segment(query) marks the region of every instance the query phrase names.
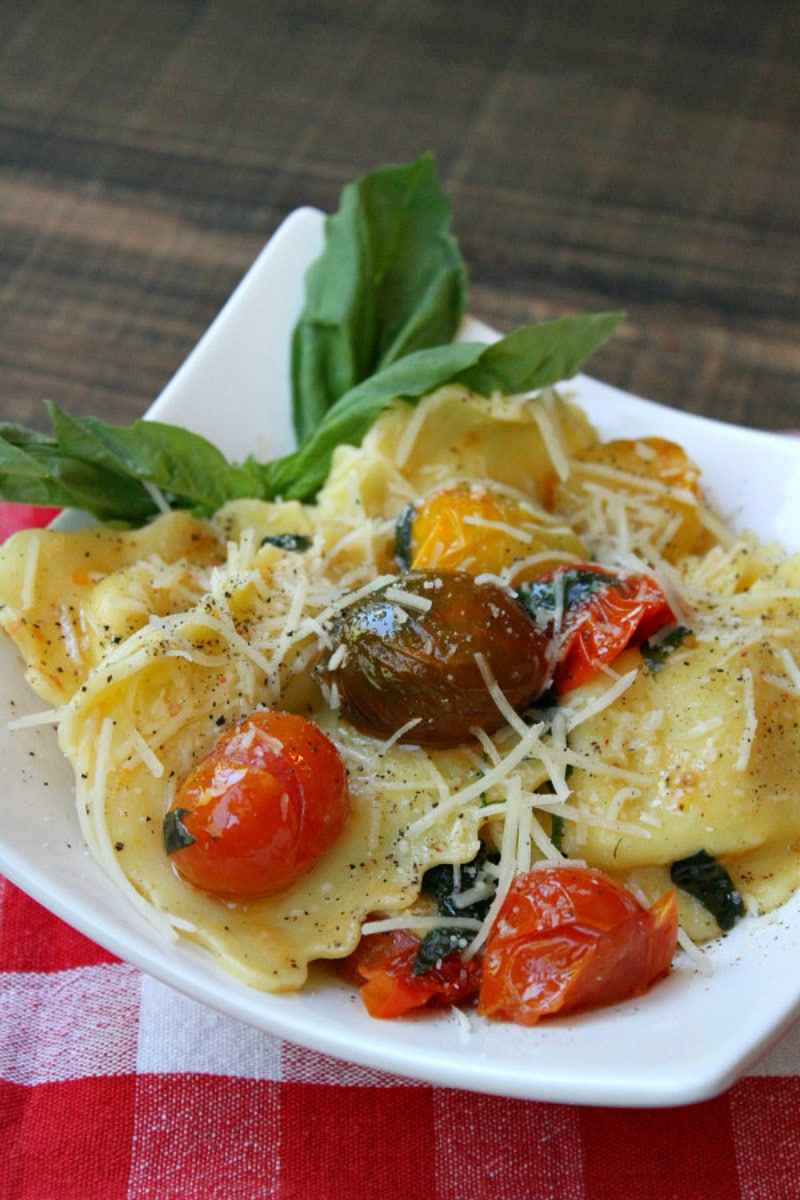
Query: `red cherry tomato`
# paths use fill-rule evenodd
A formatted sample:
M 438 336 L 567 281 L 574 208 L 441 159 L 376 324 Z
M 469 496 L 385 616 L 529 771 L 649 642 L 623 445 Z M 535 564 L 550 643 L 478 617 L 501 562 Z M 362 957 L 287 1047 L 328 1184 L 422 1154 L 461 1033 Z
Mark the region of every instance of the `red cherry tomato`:
M 629 892 L 596 869 L 560 863 L 522 874 L 514 881 L 488 937 L 484 955 L 478 1014 L 531 1026 L 548 1015 L 610 1004 L 641 994 L 668 971 L 676 946 L 678 921 L 676 895 L 670 891 L 648 910 Z
M 558 637 L 558 657 L 554 673 L 553 684 L 557 693 L 564 693 L 585 683 L 629 645 L 638 645 L 663 627 L 675 622 L 675 617 L 660 586 L 650 576 L 639 574 L 587 587 L 584 598 L 565 609 Z M 590 580 L 592 575 L 608 577 L 603 568 L 595 564 L 581 564 L 580 567 L 562 569 L 548 574 L 537 581 L 537 586 L 556 580 L 559 575 Z
M 177 873 L 187 883 L 212 894 L 233 897 L 266 896 L 281 892 L 306 873 L 333 844 L 343 828 L 348 810 L 347 787 L 343 763 L 335 746 L 317 726 L 299 715 L 264 710 L 256 712 L 226 732 L 183 783 L 165 820 L 165 843 Z
M 377 1018 L 394 1018 L 417 1008 L 458 1005 L 474 998 L 478 992 L 480 980 L 480 964 L 477 959 L 464 963 L 458 950 L 444 956 L 438 965 L 418 976 L 412 974 L 420 939 L 407 929 L 365 935 L 356 949 L 342 965 L 342 972 L 349 982 L 358 987 L 360 996 L 371 1016 Z

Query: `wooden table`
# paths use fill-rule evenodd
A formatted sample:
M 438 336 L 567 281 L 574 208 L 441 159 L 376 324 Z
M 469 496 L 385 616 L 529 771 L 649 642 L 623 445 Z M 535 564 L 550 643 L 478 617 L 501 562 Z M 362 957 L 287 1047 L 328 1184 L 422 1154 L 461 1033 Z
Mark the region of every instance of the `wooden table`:
M 591 361 L 592 374 L 652 399 L 719 418 L 773 430 L 800 424 L 800 218 L 800 4 L 679 0 L 634 4 L 619 0 L 304 0 L 260 3 L 255 0 L 5 0 L 0 7 L 0 417 L 46 428 L 42 398 L 53 398 L 69 410 L 127 421 L 140 414 L 172 374 L 283 216 L 303 202 L 333 208 L 342 184 L 374 166 L 435 150 L 471 276 L 471 310 L 501 328 L 575 311 L 623 307 L 629 318 L 614 340 Z
M 471 276 L 471 311 L 500 328 L 584 310 L 627 309 L 627 321 L 590 364 L 598 377 L 671 406 L 768 429 L 800 428 L 800 86 L 800 5 L 794 0 L 185 0 L 0 0 L 0 419 L 47 427 L 42 400 L 125 423 L 140 415 L 167 382 L 283 217 L 302 203 L 334 209 L 342 185 L 374 166 L 435 150 Z M 692 1106 L 646 1111 L 515 1101 L 402 1081 L 281 1042 L 191 1001 L 107 954 L 0 879 L 0 1193 L 24 1200 L 261 1200 L 384 1198 L 570 1200 L 799 1197 L 800 1026 L 725 1094 Z

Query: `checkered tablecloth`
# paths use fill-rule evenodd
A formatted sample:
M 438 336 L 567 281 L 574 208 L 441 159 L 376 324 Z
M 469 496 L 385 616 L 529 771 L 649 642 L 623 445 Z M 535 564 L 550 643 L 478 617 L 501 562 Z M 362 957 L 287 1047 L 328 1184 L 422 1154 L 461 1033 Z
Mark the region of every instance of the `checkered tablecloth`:
M 420 1084 L 337 1061 L 293 1045 L 205 1008 L 115 958 L 67 926 L 7 881 L 0 879 L 0 1200 L 503 1200 L 790 1200 L 800 1196 L 800 1025 L 748 1076 L 715 1100 L 685 1107 L 653 1110 L 593 1108 L 502 1099 Z M 0 506 L 0 536 L 18 518 Z

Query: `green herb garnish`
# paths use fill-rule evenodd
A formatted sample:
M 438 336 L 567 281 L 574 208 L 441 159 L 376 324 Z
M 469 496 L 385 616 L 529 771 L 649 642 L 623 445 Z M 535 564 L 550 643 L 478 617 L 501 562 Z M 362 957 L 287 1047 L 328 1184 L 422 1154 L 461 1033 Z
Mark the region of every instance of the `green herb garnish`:
M 395 560 L 402 571 L 410 571 L 412 558 L 412 529 L 416 511 L 415 506 L 410 503 L 405 505 L 397 519 L 395 527 L 394 554 Z
M 193 844 L 196 840 L 183 823 L 183 819 L 191 810 L 183 808 L 175 808 L 168 811 L 163 820 L 163 840 L 166 853 L 170 855 L 183 848 Z
M 486 879 L 485 869 L 488 863 L 497 863 L 498 856 L 481 848 L 475 858 L 469 863 L 456 867 L 444 864 L 432 868 L 424 874 L 422 885 L 422 892 L 435 900 L 439 914 L 443 916 L 483 920 L 489 911 L 496 889 L 492 886 L 491 894 L 466 906 L 458 905 L 458 896 L 473 886 L 477 881 Z M 462 947 L 469 935 L 467 931 L 454 926 L 432 929 L 421 940 L 415 959 L 412 972 L 415 977 L 424 974 L 436 966 L 440 959 Z
M 728 932 L 745 912 L 744 902 L 723 865 L 703 849 L 695 854 L 672 864 L 670 875 L 674 884 L 698 900 L 712 915 L 723 932 Z
M 457 242 L 450 232 L 451 206 L 439 187 L 435 159 L 429 154 L 406 166 L 388 166 L 371 172 L 342 189 L 339 210 L 325 221 L 325 250 L 307 272 L 305 306 L 293 333 L 292 355 L 293 419 L 299 444 L 314 432 L 327 411 L 344 395 L 366 379 L 413 352 L 453 342 L 465 312 L 468 275 Z
M 690 633 L 685 626 L 675 626 L 642 643 L 640 648 L 642 655 L 651 675 L 656 676 L 671 654 L 679 648 Z
M 280 549 L 292 552 L 303 552 L 309 549 L 312 544 L 312 539 L 306 535 L 291 533 L 283 533 L 275 535 L 268 535 L 263 538 L 261 545 L 270 544 L 275 546 Z
M 568 610 L 582 605 L 600 590 L 609 587 L 621 587 L 621 579 L 605 572 L 585 570 L 579 567 L 566 569 L 558 574 L 557 579 L 534 580 L 521 585 L 517 593 L 518 600 L 529 613 L 541 623 L 554 613 L 559 595 L 564 609 Z
M 450 229 L 450 205 L 439 189 L 433 158 L 425 156 L 409 166 L 380 168 L 343 190 L 340 210 L 326 221 L 326 249 L 308 272 L 305 304 L 292 343 L 293 418 L 298 437 L 298 449 L 272 462 L 231 462 L 204 438 L 172 425 L 145 420 L 120 428 L 94 418 L 72 418 L 52 403 L 47 405 L 54 431 L 50 436 L 10 424 L 0 425 L 0 495 L 9 500 L 82 509 L 100 519 L 140 526 L 166 506 L 211 514 L 229 500 L 241 498 L 313 500 L 328 475 L 334 450 L 341 444 L 358 445 L 377 418 L 394 400 L 412 403 L 447 383 L 460 384 L 486 396 L 497 390 L 507 395 L 536 391 L 575 376 L 588 356 L 610 336 L 622 318 L 620 312 L 578 316 L 522 327 L 493 344 L 453 342 L 465 309 L 466 273 Z
M 558 814 L 551 814 L 551 821 L 550 839 L 556 850 L 563 854 L 563 840 L 565 829 L 565 818 Z

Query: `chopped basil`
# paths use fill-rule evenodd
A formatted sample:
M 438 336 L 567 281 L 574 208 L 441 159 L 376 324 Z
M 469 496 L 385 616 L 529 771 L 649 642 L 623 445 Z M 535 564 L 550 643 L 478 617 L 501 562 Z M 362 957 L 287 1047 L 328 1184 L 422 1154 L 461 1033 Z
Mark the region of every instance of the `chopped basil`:
M 305 305 L 292 337 L 293 413 L 299 448 L 275 461 L 230 463 L 210 442 L 184 429 L 149 420 L 119 428 L 94 418 L 73 418 L 51 403 L 52 436 L 0 421 L 0 496 L 12 501 L 81 509 L 100 519 L 137 527 L 154 517 L 164 505 L 209 514 L 236 498 L 313 500 L 329 473 L 334 449 L 341 444 L 358 445 L 382 411 L 396 399 L 413 403 L 446 383 L 459 383 L 487 397 L 497 390 L 507 395 L 530 393 L 575 376 L 588 356 L 612 334 L 624 314 L 614 312 L 568 317 L 519 328 L 494 344 L 453 342 L 466 306 L 466 271 L 450 228 L 450 205 L 439 188 L 434 160 L 428 155 L 407 166 L 379 168 L 343 190 L 340 210 L 325 222 L 326 248 L 308 273 Z
M 261 544 L 271 544 L 283 550 L 290 551 L 301 552 L 309 549 L 312 544 L 312 539 L 305 535 L 290 533 L 282 533 L 274 535 L 268 535 L 263 538 Z
M 168 810 L 163 821 L 163 837 L 165 850 L 168 856 L 185 847 L 193 844 L 196 840 L 192 834 L 188 831 L 183 823 L 183 818 L 191 811 L 182 807 Z
M 401 570 L 408 571 L 411 567 L 412 552 L 411 541 L 412 528 L 415 515 L 415 506 L 409 502 L 402 510 L 397 520 L 395 528 L 394 555 Z
M 621 579 L 608 573 L 576 567 L 562 571 L 554 578 L 523 583 L 517 593 L 518 600 L 539 625 L 545 625 L 556 609 L 559 593 L 564 610 L 580 606 L 603 588 L 621 586 Z
M 554 847 L 561 853 L 563 853 L 563 839 L 565 827 L 565 820 L 563 816 L 554 813 L 551 817 L 551 824 L 550 839 Z
M 423 876 L 422 891 L 435 900 L 439 914 L 443 916 L 483 920 L 488 912 L 496 890 L 493 876 L 488 876 L 486 870 L 487 864 L 498 862 L 498 856 L 481 848 L 475 858 L 469 863 L 459 866 L 444 864 L 432 868 Z M 469 935 L 467 931 L 454 926 L 430 930 L 421 940 L 413 967 L 413 975 L 417 976 L 425 973 L 434 967 L 441 958 L 455 950 L 462 948 Z M 489 884 L 488 895 L 463 907 L 457 903 L 458 896 L 482 881 Z
M 642 655 L 650 672 L 655 677 L 671 654 L 681 646 L 690 632 L 686 627 L 678 625 L 661 632 L 644 642 L 640 647 Z
M 723 865 L 703 849 L 695 854 L 672 864 L 670 875 L 675 885 L 698 900 L 715 919 L 723 932 L 728 932 L 745 912 L 744 902 Z

